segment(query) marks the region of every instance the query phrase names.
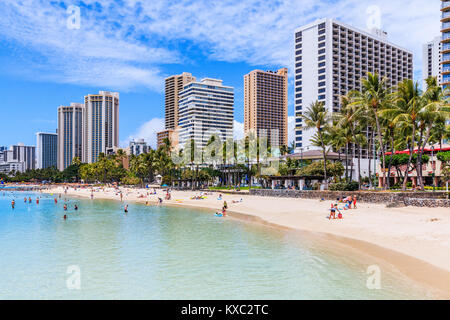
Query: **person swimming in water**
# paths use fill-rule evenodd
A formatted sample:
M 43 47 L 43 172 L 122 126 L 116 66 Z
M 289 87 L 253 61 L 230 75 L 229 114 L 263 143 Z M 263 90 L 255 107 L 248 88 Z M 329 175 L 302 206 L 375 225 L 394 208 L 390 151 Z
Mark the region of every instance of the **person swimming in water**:
M 128 205 L 125 205 L 124 210 L 125 213 L 128 213 Z
M 15 202 L 13 199 L 11 203 L 12 209 L 16 208 L 15 207 Z
M 26 203 L 27 202 L 27 198 L 25 197 L 24 199 L 24 203 Z
M 36 204 L 39 204 L 39 200 L 40 202 L 39 198 L 36 198 Z
M 58 201 L 56 197 L 54 200 L 54 201 L 56 205 Z
M 67 211 L 67 206 L 68 205 L 64 204 L 64 211 Z
M 75 203 L 74 207 L 74 211 L 75 209 L 77 212 L 78 208 L 78 207 Z
M 32 201 L 31 197 L 29 197 L 28 202 L 31 203 L 32 203 Z
M 63 219 L 66 220 L 67 219 L 67 215 L 64 215 Z

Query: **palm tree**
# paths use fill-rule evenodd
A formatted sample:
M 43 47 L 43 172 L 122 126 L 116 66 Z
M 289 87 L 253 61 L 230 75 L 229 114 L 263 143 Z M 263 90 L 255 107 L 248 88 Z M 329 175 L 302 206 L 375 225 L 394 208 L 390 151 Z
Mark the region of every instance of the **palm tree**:
M 317 131 L 314 136 L 312 140 L 315 145 L 322 148 L 323 161 L 324 171 L 324 178 L 326 188 L 327 186 L 327 174 L 326 153 L 327 153 L 325 141 L 325 133 L 329 123 L 330 117 L 328 111 L 325 107 L 324 103 L 316 101 L 317 102 L 312 103 L 308 109 L 302 115 L 305 125 L 305 129 L 314 129 Z
M 419 180 L 419 184 L 422 191 L 424 188 L 424 184 L 421 164 L 426 145 L 431 141 L 438 139 L 440 144 L 445 135 L 445 121 L 449 118 L 450 112 L 448 101 L 450 93 L 448 89 L 444 90 L 438 84 L 436 77 L 430 77 L 426 79 L 427 89 L 423 95 L 423 104 L 421 109 L 419 112 L 419 129 L 418 154 L 416 160 L 416 167 Z
M 399 83 L 395 99 L 395 103 L 381 111 L 382 116 L 388 118 L 393 118 L 393 123 L 400 127 L 411 129 L 411 139 L 409 149 L 409 159 L 405 169 L 403 185 L 403 190 L 405 192 L 411 163 L 416 143 L 416 134 L 420 113 L 423 107 L 424 100 L 422 99 L 420 90 L 418 84 L 408 79 L 406 79 Z M 385 165 L 383 162 L 383 172 L 385 175 Z
M 389 89 L 386 84 L 386 79 L 380 79 L 379 75 L 377 74 L 368 73 L 367 78 L 362 80 L 362 91 L 355 93 L 351 105 L 364 110 L 367 114 L 375 119 L 376 130 L 377 132 L 377 137 L 382 158 L 382 167 L 385 168 L 385 149 L 383 141 L 382 129 L 379 116 L 379 112 L 387 107 L 391 103 L 392 97 Z M 384 169 L 382 172 L 383 186 L 386 187 L 386 173 Z

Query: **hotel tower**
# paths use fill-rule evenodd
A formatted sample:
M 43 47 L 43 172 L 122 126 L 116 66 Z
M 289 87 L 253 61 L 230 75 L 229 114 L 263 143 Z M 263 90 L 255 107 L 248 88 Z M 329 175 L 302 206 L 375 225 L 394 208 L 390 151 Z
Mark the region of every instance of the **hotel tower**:
M 435 39 L 423 45 L 423 59 L 422 63 L 423 63 L 422 67 L 423 89 L 426 90 L 426 84 L 425 80 L 430 77 L 435 77 L 438 79 L 438 83 L 442 83 L 441 76 L 441 66 L 440 62 L 441 62 L 441 37 L 436 37 Z
M 288 144 L 288 84 L 288 71 L 286 67 L 277 71 L 267 71 L 255 70 L 244 76 L 244 129 L 246 133 L 251 130 L 256 132 L 259 137 L 261 131 L 263 130 L 267 133 L 268 141 L 271 142 L 271 130 L 278 130 L 278 145 L 280 146 Z
M 442 74 L 441 81 L 441 85 L 445 87 L 450 84 L 450 1 L 446 1 L 442 0 L 441 3 L 441 23 L 442 21 L 441 30 L 442 35 L 441 44 L 441 76 Z
M 84 132 L 84 141 L 83 162 L 88 163 L 92 163 L 96 162 L 100 153 L 106 153 L 107 149 L 119 147 L 119 93 L 115 92 L 101 91 L 97 94 L 92 94 L 85 96 L 85 106 L 84 121 L 85 125 Z
M 204 79 L 199 82 L 192 82 L 184 86 L 184 90 L 180 92 L 179 105 L 179 123 L 180 129 L 179 142 L 183 147 L 187 141 L 194 140 L 198 148 L 203 149 L 207 143 L 209 139 L 207 132 L 214 132 L 218 134 L 222 142 L 233 138 L 234 104 L 234 91 L 233 87 L 223 86 L 222 80 L 212 79 Z
M 404 79 L 413 79 L 413 56 L 412 52 L 387 41 L 387 34 L 377 28 L 369 33 L 331 19 L 322 19 L 315 22 L 299 28 L 295 30 L 295 108 L 296 128 L 295 133 L 296 151 L 314 149 L 311 142 L 313 130 L 303 130 L 301 114 L 315 101 L 323 102 L 331 114 L 340 110 L 340 97 L 352 90 L 361 90 L 361 78 L 365 77 L 368 72 L 375 73 L 387 78 L 389 86 L 394 86 Z M 358 150 L 357 156 L 363 158 L 370 157 L 365 150 Z
M 55 133 L 47 133 L 39 132 L 35 134 L 37 138 L 36 153 L 37 159 L 36 168 L 38 169 L 53 168 L 51 167 L 57 168 L 57 161 L 58 155 L 57 151 L 58 139 L 58 135 Z
M 180 75 L 176 75 L 169 77 L 165 79 L 165 130 L 175 130 L 178 125 L 179 117 L 179 93 L 183 90 L 184 86 L 191 82 L 196 80 L 196 78 L 192 76 L 192 74 L 184 72 Z
M 71 165 L 74 158 L 77 157 L 81 162 L 83 159 L 83 143 L 84 121 L 85 105 L 78 103 L 71 103 L 71 106 L 60 106 L 58 109 L 58 125 L 57 150 L 58 154 L 57 163 L 58 170 L 62 171 Z

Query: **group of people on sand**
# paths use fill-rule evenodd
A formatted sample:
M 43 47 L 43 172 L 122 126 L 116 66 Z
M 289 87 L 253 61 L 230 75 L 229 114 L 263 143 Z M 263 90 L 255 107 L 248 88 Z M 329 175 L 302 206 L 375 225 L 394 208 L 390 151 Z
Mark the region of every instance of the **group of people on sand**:
M 329 220 L 334 219 L 343 219 L 343 216 L 341 210 L 344 211 L 352 209 L 352 205 L 353 205 L 353 209 L 357 209 L 356 202 L 357 204 L 357 199 L 356 195 L 352 195 L 354 196 L 350 196 L 341 198 L 337 197 L 336 202 L 331 204 L 329 219 Z M 344 206 L 340 208 L 338 206 L 339 204 L 343 204 Z M 338 216 L 336 218 L 336 214 L 337 212 Z

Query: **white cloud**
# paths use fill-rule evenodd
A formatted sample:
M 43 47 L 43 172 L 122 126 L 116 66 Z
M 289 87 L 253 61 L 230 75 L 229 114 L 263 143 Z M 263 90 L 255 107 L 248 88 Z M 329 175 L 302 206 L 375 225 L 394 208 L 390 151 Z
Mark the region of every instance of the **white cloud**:
M 153 118 L 142 125 L 134 132 L 136 133 L 131 134 L 126 141 L 121 142 L 121 147 L 127 147 L 132 139 L 144 139 L 148 145 L 155 149 L 157 144 L 157 132 L 164 130 L 165 124 L 164 119 L 158 118 Z
M 243 139 L 244 135 L 244 124 L 241 122 L 237 122 L 239 121 L 234 120 L 234 125 L 233 123 L 234 129 L 234 139 L 237 140 Z
M 141 86 L 158 91 L 162 89 L 164 74 L 161 65 L 169 63 L 180 63 L 191 58 L 188 52 L 181 52 L 180 43 L 187 40 L 200 47 L 206 56 L 213 60 L 245 62 L 257 65 L 274 65 L 291 67 L 293 63 L 293 35 L 295 28 L 322 17 L 333 17 L 364 30 L 368 17 L 366 8 L 375 5 L 381 9 L 382 27 L 388 32 L 390 41 L 412 50 L 415 54 L 416 75 L 421 68 L 421 45 L 439 34 L 439 1 L 425 2 L 421 0 L 339 0 L 335 1 L 299 0 L 266 1 L 256 0 L 239 1 L 235 0 L 220 1 L 200 0 L 155 0 L 149 1 L 123 0 L 119 6 L 106 0 L 85 0 L 82 9 L 81 30 L 70 30 L 66 28 L 67 14 L 60 2 L 48 2 L 36 0 L 1 0 L 0 5 L 0 37 L 21 44 L 24 49 L 21 53 L 32 72 L 40 71 L 41 77 L 60 82 L 105 86 L 115 89 L 130 89 Z M 30 49 L 38 52 L 39 56 L 28 53 Z

